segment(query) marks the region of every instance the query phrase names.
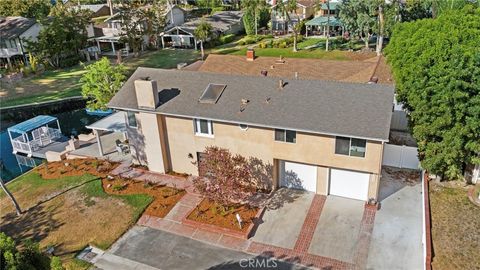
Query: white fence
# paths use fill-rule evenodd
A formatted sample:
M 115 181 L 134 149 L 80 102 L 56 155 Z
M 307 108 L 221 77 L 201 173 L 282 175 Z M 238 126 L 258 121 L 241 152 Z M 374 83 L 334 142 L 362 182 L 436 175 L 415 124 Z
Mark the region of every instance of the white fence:
M 416 147 L 404 146 L 395 145 L 389 144 L 384 144 L 383 160 L 382 165 L 390 166 L 395 167 L 401 168 L 420 169 L 420 163 L 418 157 L 418 151 Z

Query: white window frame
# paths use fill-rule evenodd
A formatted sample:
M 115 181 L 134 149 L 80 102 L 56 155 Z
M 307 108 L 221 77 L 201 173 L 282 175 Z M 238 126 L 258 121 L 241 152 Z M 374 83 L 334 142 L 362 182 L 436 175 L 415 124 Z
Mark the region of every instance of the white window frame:
M 194 120 L 194 132 L 196 136 L 212 138 L 214 138 L 213 127 L 213 123 L 211 120 L 196 118 Z M 207 121 L 207 123 L 208 133 L 201 133 L 200 122 L 202 120 Z

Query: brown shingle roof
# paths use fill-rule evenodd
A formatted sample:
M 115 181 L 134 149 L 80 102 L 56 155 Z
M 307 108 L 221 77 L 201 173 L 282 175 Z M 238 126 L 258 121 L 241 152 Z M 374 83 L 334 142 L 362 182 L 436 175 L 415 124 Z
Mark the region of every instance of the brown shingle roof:
M 33 19 L 22 17 L 0 17 L 0 38 L 5 39 L 12 39 L 18 37 L 36 23 L 35 19 Z

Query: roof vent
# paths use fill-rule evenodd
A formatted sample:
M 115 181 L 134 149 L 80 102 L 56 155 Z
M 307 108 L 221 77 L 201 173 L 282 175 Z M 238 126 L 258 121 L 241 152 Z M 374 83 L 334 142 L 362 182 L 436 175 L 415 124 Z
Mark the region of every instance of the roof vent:
M 278 85 L 279 89 L 283 89 L 285 84 L 283 80 L 281 78 L 278 82 Z
M 199 99 L 199 103 L 210 104 L 216 104 L 218 100 L 222 94 L 227 85 L 223 84 L 214 84 L 210 83 L 206 88 L 202 94 Z

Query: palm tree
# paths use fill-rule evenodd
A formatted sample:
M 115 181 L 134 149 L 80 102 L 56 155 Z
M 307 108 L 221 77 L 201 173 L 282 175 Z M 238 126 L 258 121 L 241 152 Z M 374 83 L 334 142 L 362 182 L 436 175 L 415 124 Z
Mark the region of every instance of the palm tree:
M 245 0 L 241 2 L 242 6 L 242 7 L 246 13 L 253 13 L 254 17 L 255 33 L 256 37 L 258 34 L 258 19 L 260 15 L 261 10 L 263 10 L 266 6 L 266 1 L 264 0 Z
M 329 49 L 329 44 L 330 28 L 330 0 L 327 0 L 327 25 L 326 42 L 326 51 L 330 50 Z
M 293 47 L 293 51 L 297 53 L 297 39 L 298 33 L 301 31 L 300 26 L 301 28 L 300 18 L 296 11 L 297 9 L 297 5 L 296 0 L 289 0 L 285 1 L 279 1 L 277 5 L 277 8 L 278 12 L 284 13 L 286 18 L 287 24 L 288 25 L 292 24 L 291 14 L 296 16 L 297 18 L 297 24 L 292 26 L 294 42 Z
M 202 60 L 204 60 L 204 55 L 203 42 L 205 42 L 212 34 L 212 28 L 211 24 L 202 19 L 202 20 L 195 30 L 194 31 L 194 35 L 196 39 L 200 41 L 200 45 L 201 51 Z
M 14 205 L 14 208 L 15 206 L 17 216 L 20 216 L 22 213 L 21 209 L 19 205 L 16 200 L 7 188 L 1 177 L 0 178 L 0 185 L 3 190 L 10 199 Z M 4 166 L 3 162 L 4 161 L 0 160 L 0 170 L 2 170 Z

